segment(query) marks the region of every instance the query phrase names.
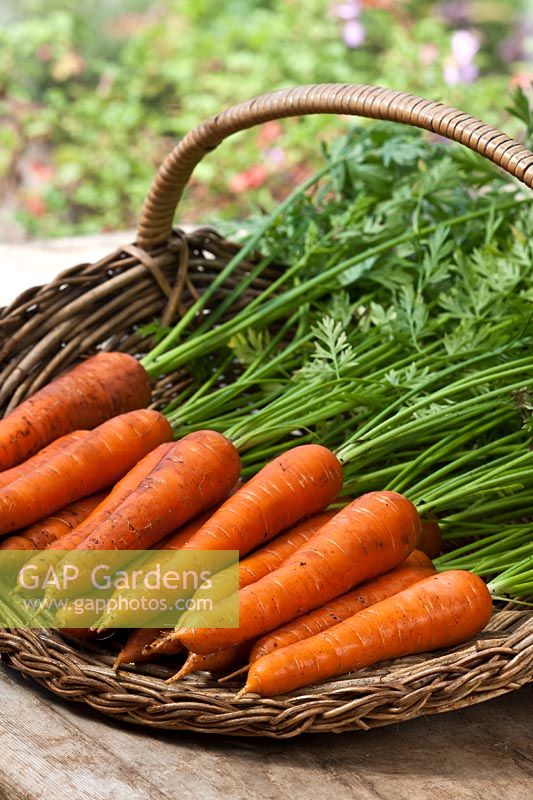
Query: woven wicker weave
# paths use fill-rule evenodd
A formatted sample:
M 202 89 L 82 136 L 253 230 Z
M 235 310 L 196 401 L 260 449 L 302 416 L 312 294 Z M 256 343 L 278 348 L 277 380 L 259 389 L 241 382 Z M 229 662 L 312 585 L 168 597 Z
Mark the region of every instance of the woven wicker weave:
M 200 229 L 191 234 L 172 228 L 175 207 L 196 164 L 230 134 L 269 120 L 312 113 L 351 114 L 412 124 L 464 144 L 483 155 L 531 188 L 533 184 L 533 153 L 498 130 L 446 105 L 398 92 L 366 86 L 318 85 L 279 91 L 250 100 L 205 121 L 185 137 L 163 163 L 153 183 L 140 218 L 137 242 L 116 251 L 96 264 L 77 265 L 46 286 L 28 290 L 10 306 L 0 311 L 0 408 L 4 413 L 79 359 L 101 348 L 140 353 L 144 344 L 136 328 L 158 316 L 167 324 L 179 316 L 224 267 L 237 248 L 210 229 Z M 163 682 L 172 670 L 155 665 L 111 671 L 113 656 L 104 646 L 78 645 L 47 631 L 0 631 L 0 651 L 11 666 L 67 699 L 83 702 L 110 716 L 150 727 L 253 736 L 291 737 L 300 733 L 372 728 L 467 706 L 515 689 L 533 679 L 533 614 L 510 607 L 495 613 L 487 629 L 476 640 L 443 653 L 405 658 L 271 700 L 249 696 L 236 700 L 237 684 L 220 685 L 204 676 L 192 676 L 170 687 Z M 162 405 L 171 392 L 189 380 L 186 369 L 162 378 L 154 388 L 154 405 Z M 274 267 L 252 282 L 240 304 L 250 301 L 278 273 Z M 220 289 L 213 302 L 218 302 L 251 267 L 247 260 Z

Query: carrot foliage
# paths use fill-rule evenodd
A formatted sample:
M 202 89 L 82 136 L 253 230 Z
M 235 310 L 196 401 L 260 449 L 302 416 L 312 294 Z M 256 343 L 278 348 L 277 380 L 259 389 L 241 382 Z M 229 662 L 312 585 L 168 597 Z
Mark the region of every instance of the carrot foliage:
M 533 212 L 530 193 L 481 158 L 460 147 L 434 142 L 419 132 L 380 122 L 356 126 L 347 137 L 324 148 L 324 166 L 269 215 L 258 215 L 226 232 L 244 243 L 219 278 L 171 331 L 164 331 L 142 363 L 153 377 L 187 365 L 195 380 L 168 405 L 167 412 L 177 436 L 207 427 L 226 433 L 240 450 L 245 475 L 252 475 L 270 458 L 296 444 L 313 441 L 334 448 L 345 467 L 345 494 L 356 495 L 375 489 L 398 491 L 410 498 L 424 516 L 438 516 L 445 539 L 458 546 L 439 561 L 441 569 L 466 566 L 493 581 L 533 554 L 527 520 L 533 506 L 533 355 Z M 250 252 L 258 254 L 254 275 L 277 265 L 279 277 L 250 303 L 241 303 L 246 286 L 238 285 L 218 306 L 209 305 L 218 286 Z M 525 580 L 513 573 L 498 583 L 500 593 L 516 596 L 531 588 L 530 562 L 525 561 Z M 232 309 L 231 319 L 219 321 L 225 310 Z M 525 122 L 524 108 L 515 109 Z

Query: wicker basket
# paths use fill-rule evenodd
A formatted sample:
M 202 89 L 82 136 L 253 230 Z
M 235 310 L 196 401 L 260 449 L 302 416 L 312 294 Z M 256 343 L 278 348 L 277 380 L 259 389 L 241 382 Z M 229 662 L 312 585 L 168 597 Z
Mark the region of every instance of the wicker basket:
M 223 268 L 237 248 L 210 229 L 198 229 L 190 235 L 172 227 L 175 209 L 192 171 L 201 158 L 231 134 L 269 120 L 312 113 L 351 114 L 400 122 L 424 128 L 470 147 L 529 186 L 533 186 L 533 154 L 507 135 L 460 111 L 415 96 L 367 86 L 317 85 L 275 92 L 251 100 L 210 118 L 186 136 L 163 163 L 151 187 L 139 222 L 137 242 L 116 251 L 96 264 L 77 265 L 44 287 L 30 289 L 0 313 L 0 407 L 5 413 L 60 372 L 100 347 L 140 353 L 143 344 L 135 328 L 159 315 L 167 324 L 181 314 Z M 170 687 L 163 681 L 173 670 L 155 665 L 112 671 L 112 646 L 77 644 L 49 631 L 0 630 L 0 650 L 8 664 L 63 698 L 85 703 L 110 716 L 149 727 L 253 736 L 290 737 L 303 732 L 334 732 L 375 727 L 467 706 L 518 688 L 533 678 L 533 614 L 510 607 L 495 613 L 487 629 L 473 641 L 439 654 L 408 657 L 270 700 L 247 696 L 236 700 L 237 684 L 220 685 L 206 676 L 192 676 Z M 154 404 L 159 406 L 176 387 L 189 381 L 186 369 L 161 379 L 154 388 Z M 278 273 L 275 267 L 250 284 L 242 304 L 255 295 Z M 215 304 L 250 268 L 250 259 L 220 289 Z

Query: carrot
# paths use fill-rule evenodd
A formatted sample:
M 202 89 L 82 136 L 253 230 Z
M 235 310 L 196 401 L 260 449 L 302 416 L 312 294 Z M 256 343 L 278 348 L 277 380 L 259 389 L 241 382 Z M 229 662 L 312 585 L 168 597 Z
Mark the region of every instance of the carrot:
M 270 462 L 223 504 L 220 508 L 187 544 L 186 549 L 211 550 L 239 550 L 242 556 L 295 524 L 300 520 L 324 509 L 335 499 L 342 484 L 342 472 L 340 464 L 332 452 L 321 445 L 303 445 L 294 448 Z
M 336 512 L 323 512 L 307 519 L 285 533 L 277 537 L 266 546 L 254 552 L 240 563 L 238 573 L 239 589 L 257 581 L 282 564 L 285 559 L 316 534 L 321 527 L 334 516 Z M 176 653 L 183 651 L 183 646 L 175 637 L 169 638 L 173 630 L 167 628 L 144 645 L 144 657 L 149 658 L 155 655 Z M 229 595 L 228 587 L 233 585 L 234 573 L 226 569 L 213 576 L 210 589 L 200 589 L 192 596 L 195 601 L 204 596 L 215 602 Z M 196 663 L 203 663 L 199 654 L 190 654 L 182 669 L 188 669 L 184 674 L 197 669 L 203 669 L 210 671 L 209 667 L 197 667 Z M 198 662 L 192 657 L 198 655 Z M 232 649 L 237 651 L 238 647 Z
M 85 538 L 121 504 L 150 472 L 172 445 L 169 441 L 160 445 L 146 455 L 122 478 L 96 508 L 76 527 L 51 543 L 44 552 L 37 553 L 28 560 L 26 567 L 31 566 L 33 573 L 41 582 L 51 568 L 55 568 L 64 556 L 64 551 L 72 550 L 82 543 Z
M 178 672 L 166 681 L 169 684 L 179 681 L 194 671 L 206 671 L 215 674 L 222 674 L 226 673 L 231 669 L 241 664 L 247 659 L 250 652 L 251 643 L 247 642 L 228 649 L 204 655 L 189 653 L 183 665 Z
M 141 663 L 147 661 L 153 658 L 153 654 L 144 652 L 145 646 L 150 644 L 164 633 L 166 629 L 154 628 L 140 628 L 133 631 L 129 636 L 125 644 L 117 656 L 113 665 L 113 669 L 116 670 L 123 664 L 134 663 Z
M 241 562 L 239 566 L 239 587 L 243 588 L 257 581 L 281 565 L 284 561 L 309 540 L 328 522 L 336 515 L 334 511 L 327 511 L 315 515 L 301 522 L 284 533 L 278 536 L 267 545 L 255 551 Z
M 227 438 L 215 431 L 197 431 L 186 436 L 174 444 L 151 472 L 108 518 L 101 523 L 77 548 L 82 550 L 147 549 L 173 530 L 214 505 L 229 493 L 239 477 L 240 461 L 237 451 Z M 185 546 L 189 546 L 193 536 Z
M 142 550 L 150 548 L 170 532 L 214 505 L 229 494 L 239 475 L 240 461 L 237 451 L 227 438 L 215 431 L 197 431 L 174 443 L 152 470 L 117 508 L 103 520 L 74 550 L 80 552 L 80 575 L 67 591 L 79 593 L 90 589 L 90 577 L 83 569 L 86 552 L 106 550 Z M 57 584 L 46 587 L 45 596 L 48 600 L 64 592 Z M 128 618 L 127 622 L 122 622 L 121 627 L 132 627 L 141 620 Z M 77 562 L 73 553 L 68 560 L 69 565 Z M 161 586 L 162 591 L 168 595 L 168 590 Z M 148 620 L 155 615 L 150 611 Z M 60 561 L 58 571 L 63 567 Z
M 408 586 L 436 572 L 427 556 L 416 549 L 407 559 L 388 573 L 375 578 L 304 616 L 299 617 L 260 639 L 251 650 L 249 661 L 253 662 L 266 655 L 296 642 L 314 635 L 335 625 L 363 609 L 401 591 Z
M 74 502 L 98 491 L 112 484 L 122 477 L 148 452 L 163 441 L 170 439 L 172 435 L 170 426 L 166 419 L 156 411 L 140 410 L 127 413 L 107 421 L 65 451 L 57 453 L 44 464 L 0 491 L 0 533 L 8 533 L 31 524 Z
M 116 669 L 124 663 L 140 662 L 150 660 L 155 655 L 151 652 L 143 652 L 145 648 L 160 638 L 166 633 L 170 633 L 172 629 L 155 627 L 153 628 L 142 628 L 133 630 L 116 659 L 112 668 Z M 186 542 L 204 523 L 213 512 L 209 510 L 188 523 L 159 543 L 158 549 L 179 550 Z M 174 652 L 178 652 L 184 648 L 178 647 Z M 113 627 L 106 625 L 103 627 Z
M 61 452 L 70 448 L 74 443 L 79 441 L 89 435 L 89 431 L 83 430 L 79 430 L 61 437 L 53 442 L 25 461 L 15 466 L 0 473 L 0 489 L 4 488 L 12 483 L 16 480 L 29 474 L 44 464 L 57 453 Z
M 83 542 L 101 523 L 105 521 L 140 484 L 143 479 L 149 476 L 154 468 L 169 451 L 173 445 L 172 441 L 161 444 L 145 455 L 114 487 L 108 495 L 81 524 L 69 533 L 50 545 L 49 550 L 70 550 L 75 548 Z
M 468 572 L 448 571 L 429 577 L 378 603 L 357 613 L 346 620 L 323 632 L 265 656 L 252 664 L 243 693 L 252 692 L 269 697 L 291 691 L 301 687 L 393 658 L 453 646 L 466 641 L 481 631 L 489 621 L 492 610 L 492 601 L 488 590 L 481 578 Z
M 0 550 L 40 550 L 44 549 L 81 524 L 88 516 L 106 497 L 107 492 L 103 491 L 71 504 L 62 510 L 24 530 L 18 535 L 10 536 L 0 544 Z
M 432 559 L 437 557 L 441 553 L 442 547 L 442 533 L 438 521 L 429 519 L 427 520 L 422 520 L 421 527 L 421 535 L 418 544 L 418 548 Z
M 214 511 L 219 505 L 202 513 L 161 540 L 157 545 L 157 550 L 180 550 L 189 540 L 205 523 L 212 515 Z
M 335 512 L 324 512 L 303 522 L 283 535 L 273 540 L 270 545 L 260 549 L 240 563 L 238 570 L 239 588 L 249 585 L 280 565 L 286 558 L 314 535 L 319 528 L 333 516 Z M 192 597 L 195 602 L 204 597 L 214 603 L 228 596 L 234 590 L 235 576 L 234 568 L 221 570 L 211 578 L 209 588 L 199 588 Z M 99 630 L 118 626 L 123 627 L 134 622 L 128 618 L 127 602 L 122 601 L 122 611 L 117 603 L 112 612 L 105 614 L 100 621 Z M 169 548 L 168 544 L 161 543 L 158 549 L 186 549 L 185 544 L 192 539 L 192 528 L 201 529 L 194 520 L 191 524 L 175 534 L 172 540 L 175 546 Z M 169 591 L 162 587 L 150 591 L 143 589 L 145 600 L 165 599 Z M 157 641 L 157 647 L 167 647 L 166 654 L 172 652 L 169 648 L 170 643 Z M 119 592 L 122 597 L 132 598 L 137 592 L 133 589 L 131 593 Z M 183 649 L 179 645 L 175 653 Z M 205 517 L 212 516 L 210 511 Z M 144 567 L 149 568 L 149 561 Z
M 146 407 L 150 401 L 150 388 L 147 374 L 141 364 L 129 354 L 113 353 L 99 353 L 46 386 L 16 408 L 0 422 L 0 470 L 8 469 L 25 460 L 59 437 L 81 428 L 94 428 L 109 419 L 123 413 Z
M 241 556 L 300 520 L 321 510 L 334 500 L 342 484 L 342 472 L 338 460 L 327 448 L 317 445 L 304 445 L 293 449 L 269 463 L 216 510 L 194 536 L 183 546 L 183 550 L 239 550 Z M 117 616 L 105 615 L 100 622 L 100 629 L 117 626 Z M 154 499 L 153 490 L 147 501 L 151 507 L 169 507 L 166 498 Z M 201 433 L 228 442 L 221 435 L 210 432 L 199 432 L 185 437 L 184 442 Z M 131 537 L 135 524 L 127 518 L 125 535 Z M 119 528 L 111 516 L 107 523 L 111 534 Z M 91 536 L 83 541 L 83 549 L 92 549 Z M 219 462 L 219 468 L 227 474 L 230 467 Z M 201 475 L 197 475 L 191 485 L 197 485 L 201 480 Z M 102 537 L 106 537 L 106 527 L 102 526 Z M 126 617 L 122 615 L 121 624 L 126 625 Z M 132 495 L 130 506 L 136 506 Z M 149 529 L 154 532 L 153 520 Z M 226 483 L 225 494 L 230 491 Z M 194 496 L 188 488 L 186 494 Z M 232 487 L 236 479 L 232 472 L 233 480 Z M 184 479 L 190 470 L 186 469 Z
M 274 629 L 298 616 L 326 603 L 363 581 L 384 573 L 396 566 L 411 553 L 420 534 L 420 520 L 416 509 L 409 500 L 393 492 L 372 492 L 357 499 L 338 513 L 307 543 L 286 560 L 279 568 L 255 583 L 241 590 L 239 597 L 239 628 L 199 628 L 182 628 L 174 634 L 188 650 L 198 653 L 206 653 L 228 648 Z M 233 607 L 233 598 L 227 598 L 218 604 L 221 623 L 228 619 L 228 609 Z M 191 612 L 181 623 L 192 625 L 200 616 Z
M 222 504 L 226 498 L 223 498 L 223 500 L 212 507 L 202 514 L 199 515 L 158 542 L 157 547 L 158 550 L 180 550 L 186 543 L 205 523 Z M 240 477 L 229 494 L 230 497 L 233 494 L 241 487 L 242 483 Z
M 238 569 L 238 583 L 240 589 L 256 582 L 273 570 L 278 568 L 286 559 L 315 535 L 320 528 L 334 516 L 334 511 L 317 514 L 300 523 L 285 533 L 274 538 L 270 543 L 256 551 L 240 562 Z M 209 589 L 200 588 L 193 596 L 194 602 L 203 597 L 208 598 L 213 602 L 217 602 L 228 596 L 233 591 L 235 576 L 233 568 L 215 574 L 211 580 Z

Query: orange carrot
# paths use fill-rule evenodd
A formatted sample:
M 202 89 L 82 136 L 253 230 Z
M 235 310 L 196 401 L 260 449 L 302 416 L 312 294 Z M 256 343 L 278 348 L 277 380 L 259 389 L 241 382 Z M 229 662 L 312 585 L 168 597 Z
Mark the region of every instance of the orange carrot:
M 173 445 L 151 472 L 108 518 L 101 523 L 77 548 L 82 550 L 147 549 L 178 527 L 214 505 L 229 493 L 239 477 L 240 461 L 238 453 L 232 443 L 221 434 L 213 431 L 197 431 L 186 436 Z M 193 536 L 185 546 L 189 546 Z
M 39 552 L 33 555 L 27 563 L 40 583 L 50 569 L 57 567 L 64 555 L 64 551 L 74 550 L 103 521 L 137 488 L 143 478 L 146 478 L 172 445 L 169 441 L 158 446 L 141 459 L 115 486 L 112 490 L 77 527 L 61 536 L 49 545 L 44 552 Z
M 323 510 L 335 499 L 342 484 L 342 472 L 340 464 L 331 451 L 319 445 L 303 445 L 294 448 L 273 460 L 262 469 L 220 507 L 203 527 L 186 545 L 186 549 L 211 550 L 239 550 L 241 557 L 302 519 Z
M 113 353 L 99 353 L 46 386 L 16 408 L 0 422 L 0 470 L 8 469 L 25 460 L 59 437 L 78 429 L 93 428 L 113 417 L 127 412 L 146 407 L 150 401 L 150 388 L 147 374 L 141 364 L 129 354 Z
M 208 520 L 183 546 L 183 550 L 240 550 L 242 555 L 304 517 L 319 511 L 334 500 L 342 484 L 342 474 L 340 464 L 334 455 L 324 447 L 316 445 L 305 445 L 294 449 L 271 462 L 234 494 L 213 513 Z M 100 621 L 101 628 L 118 626 L 119 620 L 122 627 L 130 625 L 126 610 L 119 616 L 118 611 L 104 615 Z M 90 537 L 83 542 L 83 549 L 90 549 Z M 150 594 L 150 599 L 155 599 L 158 595 L 156 590 Z M 163 588 L 158 593 L 163 595 L 169 591 Z M 198 434 L 190 434 L 182 442 Z M 221 434 L 210 434 L 222 439 Z M 194 480 L 199 483 L 200 475 Z M 131 536 L 131 526 L 127 532 Z M 122 603 L 125 610 L 128 604 Z
M 228 649 L 204 655 L 189 653 L 183 665 L 178 672 L 165 682 L 172 683 L 179 681 L 194 671 L 204 671 L 216 674 L 222 674 L 226 673 L 231 669 L 243 663 L 247 659 L 250 652 L 251 643 L 247 642 Z
M 142 628 L 133 630 L 114 662 L 113 668 L 117 669 L 121 664 L 134 662 L 138 663 L 150 660 L 154 655 L 151 651 L 144 652 L 145 648 L 162 637 L 166 633 L 171 633 L 171 628 Z M 159 543 L 158 549 L 179 550 L 188 540 L 204 523 L 213 512 L 209 510 L 195 518 Z M 183 648 L 175 648 L 175 652 L 180 652 Z M 153 621 L 157 623 L 157 619 Z
M 148 662 L 153 657 L 153 653 L 144 653 L 145 646 L 151 644 L 154 640 L 164 634 L 165 629 L 155 628 L 141 628 L 133 631 L 129 636 L 125 644 L 117 656 L 113 665 L 113 669 L 116 670 L 123 664 Z
M 384 573 L 401 563 L 413 550 L 420 533 L 420 520 L 416 509 L 409 500 L 393 492 L 374 492 L 362 496 L 339 512 L 307 543 L 286 560 L 279 568 L 255 583 L 241 590 L 239 597 L 239 628 L 201 628 L 201 615 L 191 613 L 180 622 L 184 626 L 173 635 L 189 650 L 196 653 L 208 653 L 227 648 L 265 633 L 337 597 L 363 581 Z M 221 623 L 228 618 L 228 609 L 233 609 L 234 598 L 229 597 L 218 604 Z
M 301 687 L 393 658 L 453 646 L 466 641 L 481 631 L 490 619 L 492 606 L 490 594 L 482 579 L 470 573 L 461 571 L 448 571 L 429 577 L 378 603 L 357 613 L 346 620 L 323 632 L 265 656 L 252 664 L 243 692 L 255 692 L 263 696 L 276 696 Z
M 314 515 L 295 526 L 285 533 L 276 537 L 265 546 L 255 551 L 240 562 L 238 569 L 238 583 L 240 589 L 256 582 L 273 570 L 278 568 L 285 560 L 303 545 L 311 539 L 324 524 L 333 518 L 336 512 L 332 511 Z M 203 597 L 207 598 L 212 602 L 217 602 L 226 597 L 234 591 L 235 577 L 234 568 L 216 573 L 211 579 L 209 588 L 201 588 L 192 596 L 195 602 Z
M 440 527 L 437 520 L 422 520 L 421 527 L 421 536 L 417 547 L 432 559 L 437 557 L 441 553 L 442 547 L 442 535 Z
M 308 540 L 333 516 L 335 512 L 325 512 L 309 518 L 242 561 L 238 569 L 239 588 L 249 585 L 280 565 L 286 558 Z M 209 588 L 199 588 L 194 594 L 193 599 L 196 603 L 202 598 L 207 598 L 212 604 L 230 595 L 235 586 L 235 572 L 233 567 L 219 571 L 211 578 Z M 122 600 L 122 609 L 117 603 L 113 611 L 104 615 L 100 621 L 100 630 L 119 626 L 124 627 L 130 625 L 128 604 Z M 174 546 L 169 548 L 167 544 L 159 544 L 159 549 L 187 549 L 185 546 L 187 542 L 192 540 L 192 528 L 197 526 L 194 519 L 190 526 L 186 526 L 173 537 Z M 163 587 L 149 591 L 143 588 L 143 593 L 145 600 L 165 599 L 169 591 Z M 183 648 L 178 644 L 173 652 L 171 642 L 164 642 L 154 639 L 158 647 L 165 647 L 165 653 L 180 652 Z M 136 595 L 137 590 L 126 593 L 122 591 L 117 594 L 130 599 Z M 172 633 L 171 629 L 166 632 Z
M 239 588 L 252 584 L 279 566 L 289 556 L 306 542 L 328 521 L 334 516 L 336 512 L 323 512 L 303 521 L 293 528 L 272 540 L 268 545 L 254 552 L 240 563 L 238 572 Z M 167 628 L 144 644 L 143 656 L 147 659 L 155 655 L 179 653 L 184 649 L 181 643 L 174 637 L 169 637 L 173 630 Z M 210 589 L 200 589 L 192 596 L 195 601 L 204 596 L 215 602 L 227 596 L 231 591 L 227 588 L 233 585 L 234 573 L 223 569 L 211 579 Z M 195 659 L 196 654 L 190 654 L 183 668 L 188 670 L 184 674 L 197 669 L 211 671 L 209 667 L 197 667 L 196 663 L 204 663 L 201 658 Z M 214 657 L 213 663 L 218 663 L 214 654 L 208 654 Z M 236 652 L 239 648 L 230 648 Z
M 436 572 L 426 554 L 416 550 L 403 562 L 388 573 L 375 578 L 306 615 L 297 618 L 260 639 L 254 646 L 250 654 L 250 661 L 253 662 L 266 655 L 308 637 L 312 636 L 337 624 L 363 609 L 401 591 L 408 586 Z
M 62 589 L 58 583 L 48 585 L 44 594 L 48 601 L 61 594 L 91 590 L 90 576 L 83 568 L 87 551 L 116 550 L 143 550 L 151 547 L 171 531 L 214 505 L 229 493 L 237 481 L 240 469 L 239 455 L 230 440 L 215 431 L 198 431 L 188 435 L 174 444 L 149 474 L 123 502 L 96 527 L 75 549 L 80 556 L 80 575 L 68 589 Z M 129 615 L 126 622 L 122 621 L 120 627 L 132 627 L 140 622 L 136 614 L 133 620 Z M 106 627 L 117 627 L 112 609 L 113 624 L 106 623 Z M 77 563 L 74 553 L 69 558 L 69 564 Z M 161 586 L 161 590 L 168 596 L 168 588 Z M 149 611 L 148 620 L 154 616 L 153 611 Z M 56 569 L 62 571 L 61 561 Z M 106 622 L 109 615 L 104 614 Z
M 335 511 L 326 511 L 312 516 L 291 528 L 286 532 L 276 537 L 265 546 L 255 551 L 241 562 L 239 566 L 239 588 L 243 588 L 257 581 L 281 565 L 284 561 L 309 540 L 328 522 L 335 516 Z
M 18 535 L 10 536 L 0 544 L 0 550 L 40 550 L 44 549 L 81 524 L 88 516 L 104 499 L 107 495 L 106 491 L 98 493 L 74 503 L 53 515 L 27 528 Z
M 211 517 L 215 510 L 220 504 L 212 508 L 207 510 L 173 532 L 160 541 L 157 545 L 157 550 L 180 550 L 187 542 L 205 523 Z
M 186 543 L 205 523 L 222 504 L 226 498 L 222 498 L 224 499 L 205 512 L 193 519 L 185 525 L 180 527 L 157 543 L 157 550 L 180 550 Z M 242 480 L 239 478 L 229 494 L 229 496 L 233 495 L 242 485 Z
M 53 442 L 30 458 L 16 466 L 6 470 L 0 473 L 0 489 L 4 488 L 16 480 L 29 474 L 44 464 L 57 453 L 67 450 L 75 443 L 88 436 L 90 431 L 83 430 L 79 430 L 61 437 Z
M 85 520 L 72 531 L 50 545 L 49 550 L 72 550 L 82 543 L 101 523 L 108 519 L 109 515 L 119 507 L 124 500 L 130 496 L 133 491 L 137 489 L 143 479 L 147 478 L 155 467 L 173 446 L 173 442 L 166 442 L 156 447 L 141 459 L 114 487 L 108 495 L 93 511 Z
M 20 478 L 0 491 L 0 533 L 8 533 L 31 524 L 74 502 L 98 491 L 114 483 L 123 476 L 147 453 L 162 442 L 171 438 L 172 434 L 169 423 L 159 412 L 148 410 L 137 410 L 108 420 L 70 448 L 55 455 L 29 475 Z

